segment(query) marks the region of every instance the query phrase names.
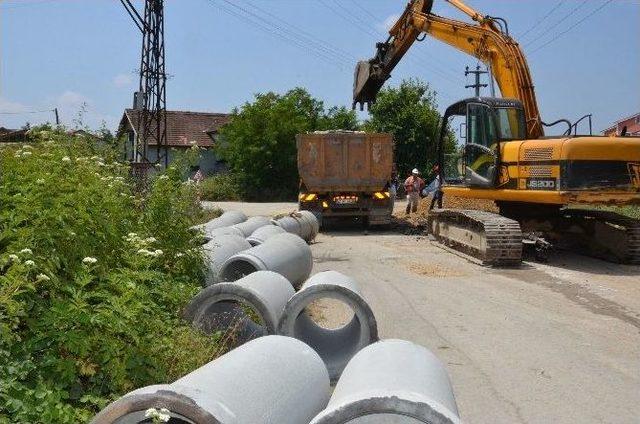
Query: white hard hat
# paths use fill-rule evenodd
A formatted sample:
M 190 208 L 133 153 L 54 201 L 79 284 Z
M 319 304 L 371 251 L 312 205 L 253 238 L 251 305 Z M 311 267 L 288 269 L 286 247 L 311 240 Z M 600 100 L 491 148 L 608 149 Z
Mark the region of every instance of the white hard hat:
M 419 170 L 416 168 L 415 167 L 412 171 L 412 174 L 419 174 Z

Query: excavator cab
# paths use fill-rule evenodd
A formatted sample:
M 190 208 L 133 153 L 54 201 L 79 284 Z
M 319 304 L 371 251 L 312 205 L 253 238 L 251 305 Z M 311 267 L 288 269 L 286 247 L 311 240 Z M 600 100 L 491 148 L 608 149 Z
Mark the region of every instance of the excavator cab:
M 517 100 L 497 98 L 484 98 L 480 97 L 462 100 L 448 107 L 443 118 L 438 144 L 440 155 L 440 168 L 443 173 L 443 181 L 449 184 L 483 188 L 491 188 L 500 185 L 499 165 L 500 159 L 500 143 L 504 141 L 521 140 L 526 139 L 526 125 L 523 104 Z M 452 138 L 450 123 L 454 118 L 464 120 L 461 130 L 460 135 L 464 142 L 457 146 L 458 153 L 452 164 L 451 155 L 445 160 L 446 141 Z M 464 127 L 464 135 L 461 134 Z

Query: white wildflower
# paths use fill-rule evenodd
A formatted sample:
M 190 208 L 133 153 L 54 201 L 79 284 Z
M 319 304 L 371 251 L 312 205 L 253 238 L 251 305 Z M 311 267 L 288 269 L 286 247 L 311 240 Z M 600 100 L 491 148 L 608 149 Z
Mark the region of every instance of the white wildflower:
M 45 274 L 41 274 L 43 273 L 36 275 L 36 281 L 48 281 L 51 279 Z
M 31 149 L 34 148 L 30 145 L 23 145 L 22 148 L 25 149 Z
M 68 162 L 72 160 L 67 156 L 64 156 L 61 160 L 64 162 Z
M 28 151 L 24 151 L 22 154 L 22 156 L 28 156 L 32 155 L 32 152 Z
M 160 409 L 160 411 L 159 411 L 154 408 L 150 408 L 145 411 L 145 418 L 149 418 L 155 421 L 156 423 L 156 420 L 162 422 L 167 422 L 171 419 L 170 412 L 170 411 L 165 408 Z
M 81 261 L 85 264 L 95 264 L 97 261 L 97 259 L 92 257 L 86 257 Z
M 169 177 L 166 175 L 162 175 L 157 178 L 160 180 L 167 180 Z
M 19 158 L 23 155 L 21 155 L 22 151 L 19 150 L 20 151 L 16 151 L 14 155 L 14 157 Z
M 184 254 L 180 252 L 176 254 L 176 257 L 179 258 L 184 256 Z
M 19 258 L 18 256 L 14 254 L 11 254 L 8 256 L 9 260 L 19 262 Z
M 156 257 L 163 255 L 164 252 L 162 250 L 158 249 L 154 251 L 153 254 Z
M 93 160 L 102 161 L 102 158 L 98 156 L 93 156 L 89 159 Z
M 24 254 L 31 254 L 33 253 L 31 249 L 27 248 L 22 249 L 19 253 Z
M 36 183 L 40 184 L 44 184 L 45 182 L 45 180 L 43 179 L 38 179 L 37 178 Z
M 131 232 L 127 234 L 127 237 L 132 238 L 137 237 L 137 233 Z
M 26 264 L 24 265 L 30 266 L 34 266 L 35 264 L 36 263 L 32 260 L 28 260 L 24 262 Z
M 155 253 L 147 249 L 139 249 L 137 253 L 146 256 L 151 256 Z
M 147 243 L 153 243 L 157 241 L 158 240 L 154 237 L 149 237 L 144 240 Z

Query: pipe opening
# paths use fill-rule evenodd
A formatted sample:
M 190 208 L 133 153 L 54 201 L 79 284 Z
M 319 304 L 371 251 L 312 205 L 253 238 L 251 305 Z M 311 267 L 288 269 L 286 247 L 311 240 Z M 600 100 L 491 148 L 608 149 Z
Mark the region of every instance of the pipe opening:
M 364 339 L 368 340 L 369 334 L 363 327 L 364 318 L 359 316 L 359 311 L 340 296 L 336 294 L 321 293 L 311 297 L 311 301 L 307 305 L 316 300 L 331 298 L 349 306 L 351 313 L 351 319 L 345 324 L 336 329 L 324 328 L 309 317 L 309 313 L 306 306 L 297 314 L 293 326 L 293 336 L 309 345 L 323 358 L 331 375 L 340 372 L 351 357 L 363 347 Z
M 152 418 L 145 417 L 146 410 L 144 411 L 138 411 L 132 412 L 114 421 L 114 424 L 145 424 L 154 422 Z M 178 414 L 171 412 L 169 421 L 165 421 L 170 424 L 195 424 L 195 422 Z
M 216 301 L 201 309 L 198 315 L 194 320 L 194 326 L 207 334 L 220 334 L 221 339 L 226 344 L 236 346 L 252 339 L 266 335 L 268 333 L 264 318 L 254 305 L 240 299 L 231 298 Z
M 238 280 L 243 277 L 261 269 L 256 266 L 256 265 L 244 258 L 236 258 L 236 259 L 226 264 L 225 265 L 221 272 L 221 281 L 228 282 L 233 282 Z
M 341 300 L 330 298 L 321 298 L 313 301 L 306 307 L 304 311 L 313 323 L 322 328 L 330 330 L 336 330 L 344 327 L 352 321 L 355 314 L 352 308 L 347 304 Z

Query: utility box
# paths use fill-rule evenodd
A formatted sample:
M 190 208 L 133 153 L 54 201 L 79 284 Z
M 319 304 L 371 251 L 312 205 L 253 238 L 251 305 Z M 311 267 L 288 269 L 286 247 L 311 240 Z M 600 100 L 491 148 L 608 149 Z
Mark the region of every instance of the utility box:
M 340 217 L 360 217 L 365 224 L 378 225 L 389 224 L 393 206 L 388 190 L 393 168 L 393 140 L 391 134 L 344 131 L 326 131 L 297 135 L 298 170 L 301 179 L 299 199 L 300 209 L 310 210 L 323 218 Z

